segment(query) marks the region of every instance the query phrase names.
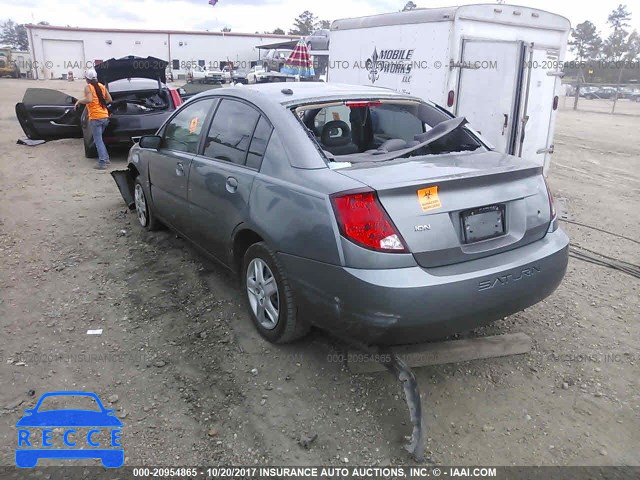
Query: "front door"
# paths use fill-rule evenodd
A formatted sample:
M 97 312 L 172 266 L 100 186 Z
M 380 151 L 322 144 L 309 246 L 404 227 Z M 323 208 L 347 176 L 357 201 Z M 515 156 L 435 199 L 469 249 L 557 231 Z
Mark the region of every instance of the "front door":
M 161 146 L 157 151 L 145 150 L 141 153 L 148 157 L 151 195 L 155 211 L 160 218 L 182 233 L 186 235 L 189 211 L 187 204 L 187 182 L 193 156 L 197 153 L 201 139 L 201 132 L 215 103 L 215 99 L 205 99 L 195 102 L 178 112 L 163 128 Z
M 234 230 L 246 217 L 253 180 L 260 167 L 263 155 L 272 130 L 271 124 L 251 105 L 237 100 L 226 98 L 221 101 L 214 116 L 209 130 L 204 138 L 202 154 L 193 158 L 189 179 L 189 201 L 191 213 L 191 224 L 192 238 L 202 247 L 221 261 L 229 265 L 231 249 L 230 241 Z
M 75 108 L 76 98 L 62 92 L 51 89 L 37 88 L 28 88 L 25 93 L 22 102 L 17 103 L 15 107 L 16 115 L 23 130 L 29 139 L 36 140 L 46 140 L 81 137 L 80 116 L 81 110 Z
M 469 39 L 463 41 L 461 68 L 458 87 L 456 115 L 466 117 L 470 122 L 472 127 L 480 132 L 499 152 L 515 154 L 515 138 L 518 127 L 519 100 L 522 81 L 524 46 L 522 42 L 507 42 Z

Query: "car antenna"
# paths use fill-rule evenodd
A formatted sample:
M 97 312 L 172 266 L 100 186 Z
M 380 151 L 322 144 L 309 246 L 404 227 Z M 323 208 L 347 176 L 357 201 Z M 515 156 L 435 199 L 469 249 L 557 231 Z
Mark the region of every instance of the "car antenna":
M 293 93 L 292 89 L 288 88 L 283 88 L 280 92 L 286 95 L 292 95 Z

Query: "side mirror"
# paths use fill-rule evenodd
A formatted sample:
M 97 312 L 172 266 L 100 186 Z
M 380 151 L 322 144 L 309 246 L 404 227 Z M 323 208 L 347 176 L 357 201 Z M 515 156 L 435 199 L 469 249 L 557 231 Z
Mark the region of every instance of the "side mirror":
M 142 136 L 138 142 L 140 147 L 146 149 L 151 149 L 155 150 L 159 149 L 161 144 L 162 138 L 156 135 L 149 135 L 147 136 Z
M 66 103 L 69 104 L 75 104 L 76 100 L 75 98 L 71 96 L 67 96 L 65 100 Z

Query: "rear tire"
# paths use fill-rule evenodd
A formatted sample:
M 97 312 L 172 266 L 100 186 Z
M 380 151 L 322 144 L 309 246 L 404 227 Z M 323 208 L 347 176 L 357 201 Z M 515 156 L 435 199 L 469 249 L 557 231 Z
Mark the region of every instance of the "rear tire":
M 140 225 L 148 231 L 152 231 L 160 229 L 161 225 L 153 213 L 147 198 L 145 190 L 139 177 L 135 177 L 134 198 L 137 217 Z
M 245 254 L 241 273 L 243 286 L 247 299 L 249 313 L 258 331 L 264 338 L 273 343 L 289 343 L 304 337 L 311 327 L 297 316 L 297 310 L 291 289 L 285 272 L 274 252 L 263 242 L 258 242 L 250 246 Z

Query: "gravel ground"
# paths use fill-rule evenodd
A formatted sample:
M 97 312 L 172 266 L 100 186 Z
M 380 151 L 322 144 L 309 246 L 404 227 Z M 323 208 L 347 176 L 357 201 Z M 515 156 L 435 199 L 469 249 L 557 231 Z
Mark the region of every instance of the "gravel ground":
M 122 419 L 126 465 L 294 464 L 405 464 L 411 462 L 401 445 L 410 428 L 401 389 L 389 374 L 354 375 L 331 358 L 337 346 L 321 331 L 292 346 L 272 346 L 261 339 L 253 329 L 235 278 L 168 231 L 148 233 L 139 228 L 135 216 L 127 211 L 109 174 L 92 170 L 92 161 L 84 158 L 81 139 L 60 140 L 35 147 L 18 146 L 15 142 L 22 133 L 12 109 L 28 86 L 62 89 L 77 95 L 82 84 L 1 79 L 0 84 L 0 346 L 0 445 L 0 465 L 14 464 L 15 423 L 43 392 L 58 390 L 94 390 Z M 632 276 L 571 258 L 564 284 L 546 301 L 473 334 L 477 335 L 524 332 L 534 339 L 531 354 L 417 369 L 427 428 L 426 455 L 429 463 L 457 465 L 640 465 L 639 327 L 640 281 Z M 639 117 L 560 111 L 550 182 L 560 209 L 570 219 L 635 238 L 640 237 L 640 156 Z M 640 263 L 638 243 L 565 222 L 573 243 L 636 264 Z M 113 170 L 126 165 L 125 152 L 113 156 Z M 304 449 L 299 440 L 316 435 L 317 439 Z M 87 335 L 87 329 L 103 329 L 102 335 Z

